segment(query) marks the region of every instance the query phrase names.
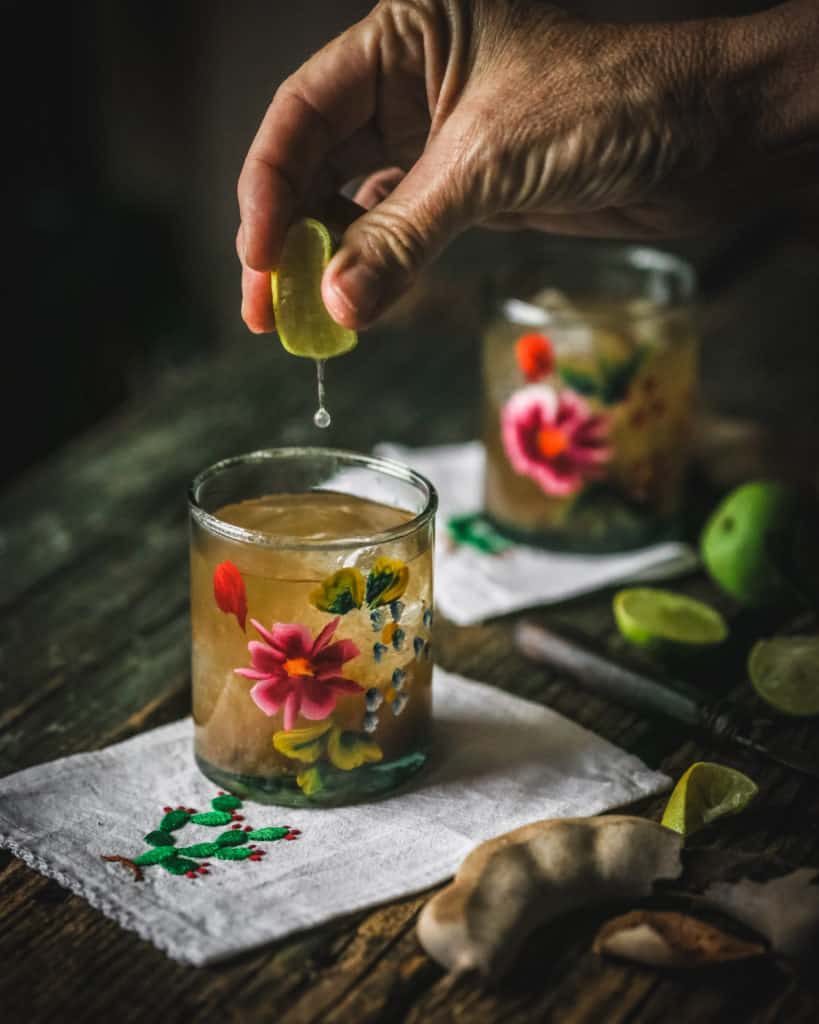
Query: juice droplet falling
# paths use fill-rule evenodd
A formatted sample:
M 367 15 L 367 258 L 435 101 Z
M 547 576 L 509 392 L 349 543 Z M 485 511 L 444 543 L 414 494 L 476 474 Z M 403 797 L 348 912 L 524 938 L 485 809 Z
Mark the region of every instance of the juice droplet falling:
M 330 414 L 325 407 L 325 370 L 326 360 L 320 359 L 316 360 L 318 403 L 319 407 L 315 413 L 313 419 L 315 426 L 322 429 L 328 428 L 332 423 Z

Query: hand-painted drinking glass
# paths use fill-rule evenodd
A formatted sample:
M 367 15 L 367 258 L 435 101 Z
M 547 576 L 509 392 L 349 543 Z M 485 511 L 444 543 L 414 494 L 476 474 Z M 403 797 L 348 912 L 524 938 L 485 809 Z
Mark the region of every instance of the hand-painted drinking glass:
M 553 241 L 544 244 L 539 256 L 503 281 L 483 341 L 483 369 L 485 402 L 484 433 L 486 446 L 485 513 L 501 532 L 518 539 L 564 550 L 615 551 L 674 536 L 679 528 L 698 362 L 698 342 L 694 321 L 695 275 L 688 263 L 674 255 L 646 247 L 604 243 Z
M 220 462 L 197 475 L 190 488 L 193 717 L 196 761 L 203 773 L 226 790 L 264 802 L 301 806 L 351 802 L 392 790 L 425 763 L 430 731 L 431 697 L 432 554 L 436 492 L 424 478 L 397 463 L 330 449 L 292 448 L 256 452 Z

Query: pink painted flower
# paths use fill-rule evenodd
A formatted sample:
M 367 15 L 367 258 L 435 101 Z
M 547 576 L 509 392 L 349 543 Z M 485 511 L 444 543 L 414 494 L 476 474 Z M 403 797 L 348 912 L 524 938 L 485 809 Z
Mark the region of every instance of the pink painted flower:
M 502 439 L 507 456 L 516 473 L 531 477 L 548 495 L 567 496 L 578 491 L 585 481 L 599 475 L 601 466 L 609 460 L 611 452 L 605 443 L 609 423 L 605 416 L 591 413 L 587 404 L 578 394 L 570 390 L 557 391 L 547 385 L 532 385 L 517 391 L 508 400 L 501 414 Z
M 284 730 L 293 730 L 298 713 L 311 720 L 323 720 L 334 710 L 338 694 L 361 694 L 361 688 L 353 681 L 341 675 L 343 664 L 359 655 L 359 648 L 350 639 L 330 643 L 340 620 L 338 616 L 326 625 L 314 641 L 308 629 L 302 625 L 274 623 L 269 631 L 256 620 L 250 619 L 263 641 L 251 641 L 248 645 L 253 667 L 234 669 L 236 674 L 258 681 L 250 692 L 252 699 L 266 715 L 271 716 L 284 707 Z

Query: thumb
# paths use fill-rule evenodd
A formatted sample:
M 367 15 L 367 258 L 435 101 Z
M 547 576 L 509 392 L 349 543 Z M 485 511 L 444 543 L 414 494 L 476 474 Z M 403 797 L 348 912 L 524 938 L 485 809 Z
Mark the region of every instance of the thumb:
M 411 287 L 420 272 L 453 238 L 475 222 L 470 193 L 465 176 L 449 163 L 442 163 L 430 147 L 388 197 L 353 222 L 345 232 L 339 249 L 324 272 L 322 283 L 322 297 L 331 317 L 345 327 L 356 329 L 369 325 Z

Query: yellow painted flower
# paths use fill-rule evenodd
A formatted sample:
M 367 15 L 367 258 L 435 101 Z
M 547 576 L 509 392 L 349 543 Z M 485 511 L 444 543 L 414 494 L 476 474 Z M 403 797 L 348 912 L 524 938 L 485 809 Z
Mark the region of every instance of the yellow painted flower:
M 361 572 L 355 568 L 342 568 L 324 580 L 315 590 L 311 592 L 309 600 L 318 610 L 337 615 L 344 615 L 354 609 L 360 608 L 364 599 L 365 587 L 365 581 Z
M 383 757 L 381 749 L 368 735 L 341 729 L 330 719 L 309 727 L 287 731 L 279 731 L 274 734 L 272 742 L 275 749 L 289 758 L 313 765 L 325 754 L 335 767 L 344 771 L 354 770 L 364 764 L 381 761 Z M 304 789 L 300 780 L 303 775 L 310 785 L 317 787 L 321 785 L 320 773 L 315 778 L 306 770 L 297 779 L 299 786 Z
M 321 790 L 323 786 L 323 781 L 320 767 L 316 765 L 297 775 L 296 780 L 299 787 L 304 792 L 306 796 L 313 796 Z
M 402 596 L 407 586 L 409 575 L 409 570 L 405 563 L 399 560 L 382 556 L 376 560 L 367 578 L 366 585 L 366 602 L 373 608 L 388 604 Z
M 333 727 L 333 719 L 329 719 L 308 727 L 286 731 L 277 731 L 273 737 L 273 746 L 279 752 L 292 759 L 311 764 L 318 760 L 323 752 L 325 743 L 324 737 Z
M 366 763 L 381 762 L 383 755 L 381 749 L 375 742 L 365 734 L 360 734 L 333 728 L 330 734 L 327 745 L 327 752 L 331 762 L 338 768 L 345 771 L 355 769 Z

